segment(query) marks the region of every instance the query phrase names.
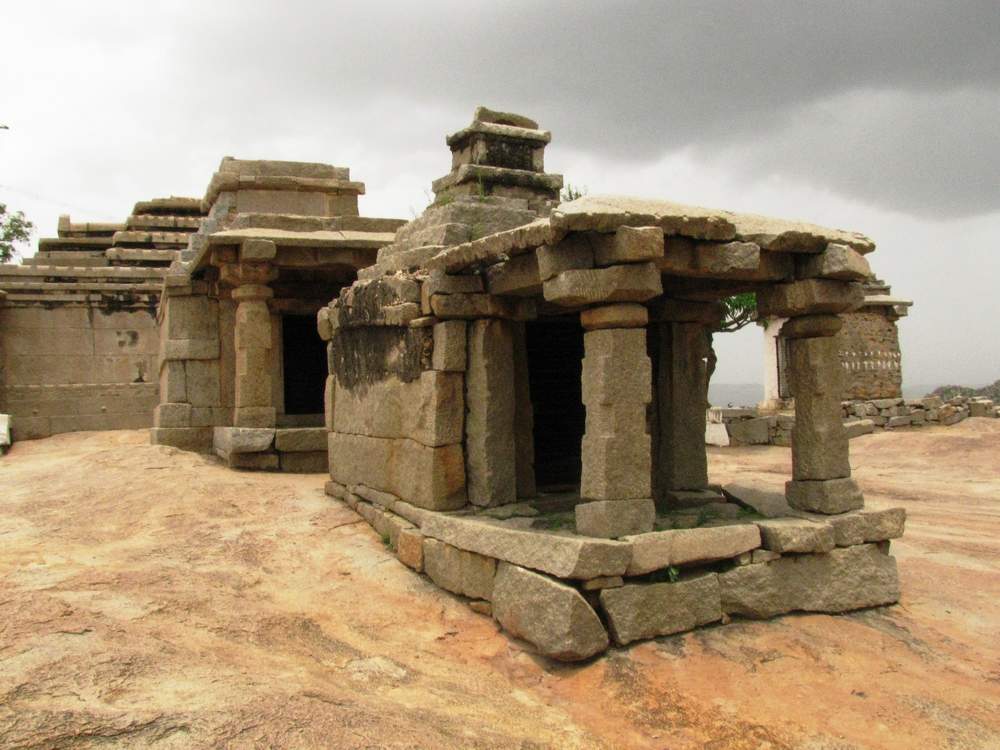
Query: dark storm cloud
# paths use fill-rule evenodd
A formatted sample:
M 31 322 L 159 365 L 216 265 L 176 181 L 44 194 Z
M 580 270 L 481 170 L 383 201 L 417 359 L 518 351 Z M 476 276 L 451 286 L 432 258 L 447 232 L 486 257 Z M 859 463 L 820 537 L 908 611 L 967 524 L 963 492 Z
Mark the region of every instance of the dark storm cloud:
M 599 2 L 543 3 L 535 2 L 342 5 L 293 3 L 276 7 L 215 6 L 207 13 L 181 13 L 176 19 L 185 32 L 172 37 L 178 66 L 199 79 L 203 110 L 234 106 L 252 122 L 275 117 L 290 127 L 314 127 L 325 120 L 364 124 L 372 101 L 382 96 L 404 103 L 390 120 L 365 123 L 388 147 L 412 148 L 410 112 L 426 105 L 464 114 L 476 103 L 522 108 L 554 131 L 559 145 L 618 159 L 649 160 L 682 147 L 726 155 L 734 169 L 753 174 L 786 174 L 891 209 L 949 217 L 992 211 L 1000 207 L 1000 122 L 1000 4 L 993 2 Z
M 315 145 L 315 158 L 340 160 L 365 148 L 397 161 L 402 172 L 418 152 L 441 149 L 441 135 L 467 120 L 476 104 L 522 110 L 554 132 L 553 154 L 564 148 L 619 162 L 648 163 L 682 148 L 723 163 L 729 172 L 751 179 L 781 175 L 886 209 L 943 219 L 985 213 L 1000 208 L 1000 42 L 1000 3 L 899 1 L 831 2 L 616 2 L 509 0 L 502 2 L 232 2 L 151 4 L 93 3 L 66 6 L 63 12 L 36 11 L 20 30 L 13 12 L 11 38 L 34 35 L 33 51 L 14 66 L 47 66 L 42 74 L 0 76 L 5 88 L 49 86 L 53 120 L 65 122 L 58 139 L 84 171 L 105 163 L 109 152 L 146 151 L 152 164 L 169 152 L 203 177 L 230 142 L 246 156 L 283 153 L 282 144 Z M 65 115 L 94 108 L 85 122 Z M 93 77 L 93 89 L 81 82 L 82 69 Z

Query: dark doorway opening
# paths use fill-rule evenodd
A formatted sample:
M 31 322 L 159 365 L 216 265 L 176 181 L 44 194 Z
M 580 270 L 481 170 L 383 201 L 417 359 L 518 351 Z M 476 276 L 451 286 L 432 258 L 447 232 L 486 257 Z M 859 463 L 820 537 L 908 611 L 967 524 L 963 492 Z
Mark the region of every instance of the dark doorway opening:
M 586 413 L 582 400 L 582 361 L 584 353 L 583 330 L 576 315 L 540 319 L 526 324 L 526 344 L 530 392 L 533 411 L 534 428 L 533 432 L 536 483 L 541 490 L 579 486 L 582 472 L 581 443 L 585 428 Z
M 326 346 L 318 334 L 315 317 L 306 315 L 282 315 L 282 322 L 284 402 L 286 414 L 321 414 L 324 410 L 324 393 L 327 370 Z

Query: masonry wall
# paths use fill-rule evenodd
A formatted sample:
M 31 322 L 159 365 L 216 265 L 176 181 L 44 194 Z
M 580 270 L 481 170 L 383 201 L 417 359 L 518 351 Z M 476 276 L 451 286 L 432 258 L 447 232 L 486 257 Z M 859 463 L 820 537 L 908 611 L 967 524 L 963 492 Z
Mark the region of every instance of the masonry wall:
M 887 308 L 864 308 L 856 312 L 842 315 L 843 327 L 837 337 L 838 346 L 845 373 L 845 390 L 842 399 L 901 398 L 902 386 L 901 354 L 895 319 L 886 313 Z
M 114 309 L 110 306 L 91 305 L 6 306 L 0 310 L 0 412 L 11 414 L 14 440 L 22 440 L 81 430 L 137 429 L 151 426 L 157 401 L 158 331 L 153 309 Z

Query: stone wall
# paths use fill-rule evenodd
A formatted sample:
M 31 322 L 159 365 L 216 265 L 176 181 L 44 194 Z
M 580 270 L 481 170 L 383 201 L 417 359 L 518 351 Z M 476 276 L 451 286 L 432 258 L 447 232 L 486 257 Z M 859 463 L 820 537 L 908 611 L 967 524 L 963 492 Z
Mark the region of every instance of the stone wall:
M 841 417 L 849 438 L 878 431 L 939 425 L 951 426 L 969 417 L 1000 418 L 1000 407 L 989 399 L 958 397 L 945 401 L 938 397 L 928 397 L 921 399 L 888 398 L 871 400 L 860 399 L 841 402 Z M 762 415 L 754 408 L 724 408 L 712 407 L 708 412 L 706 444 L 720 446 L 770 445 L 790 446 L 795 417 L 789 413 Z
M 150 426 L 158 397 L 156 384 L 158 335 L 155 313 L 149 309 L 116 310 L 102 305 L 47 308 L 41 305 L 0 307 L 0 327 L 3 342 L 0 351 L 0 412 L 10 413 L 14 440 L 38 438 L 60 433 L 82 430 L 136 429 Z
M 843 315 L 843 327 L 836 338 L 841 360 L 846 373 L 844 400 L 899 398 L 902 394 L 901 354 L 895 316 L 890 314 L 891 308 L 877 308 L 867 308 Z

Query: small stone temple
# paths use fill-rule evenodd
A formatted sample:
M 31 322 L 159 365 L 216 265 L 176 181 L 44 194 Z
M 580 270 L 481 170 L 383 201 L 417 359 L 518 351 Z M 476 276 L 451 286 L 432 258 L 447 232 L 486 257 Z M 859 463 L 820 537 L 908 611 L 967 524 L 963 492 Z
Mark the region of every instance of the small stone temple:
M 899 587 L 888 540 L 903 534 L 904 510 L 868 511 L 851 471 L 841 408 L 845 372 L 837 339 L 843 316 L 863 306 L 873 241 L 858 233 L 662 201 L 594 195 L 559 204 L 560 175 L 545 173 L 544 150 L 551 136 L 527 118 L 480 109 L 469 126 L 448 137 L 452 171 L 433 183 L 436 200 L 420 217 L 397 229 L 394 240 L 317 315 L 319 333 L 328 344 L 327 413 L 330 476 L 327 492 L 355 507 L 405 563 L 496 619 L 504 629 L 554 659 L 583 660 L 609 647 L 740 617 L 764 618 L 792 611 L 837 612 L 898 601 Z M 756 292 L 761 318 L 781 319 L 789 385 L 795 404 L 791 475 L 782 494 L 710 483 L 704 438 L 712 331 L 723 314 L 720 299 L 742 292 Z
M 373 264 L 379 248 L 391 243 L 401 220 L 359 217 L 358 200 L 365 184 L 350 180 L 348 168 L 311 163 L 239 160 L 227 157 L 213 176 L 200 206 L 207 216 L 192 237 L 183 262 L 175 263 L 166 275 L 158 317 L 160 328 L 159 399 L 154 418 L 152 442 L 217 454 L 235 468 L 317 472 L 327 470 L 327 433 L 324 423 L 324 392 L 327 381 L 327 350 L 316 329 L 316 313 L 356 278 L 359 269 Z

